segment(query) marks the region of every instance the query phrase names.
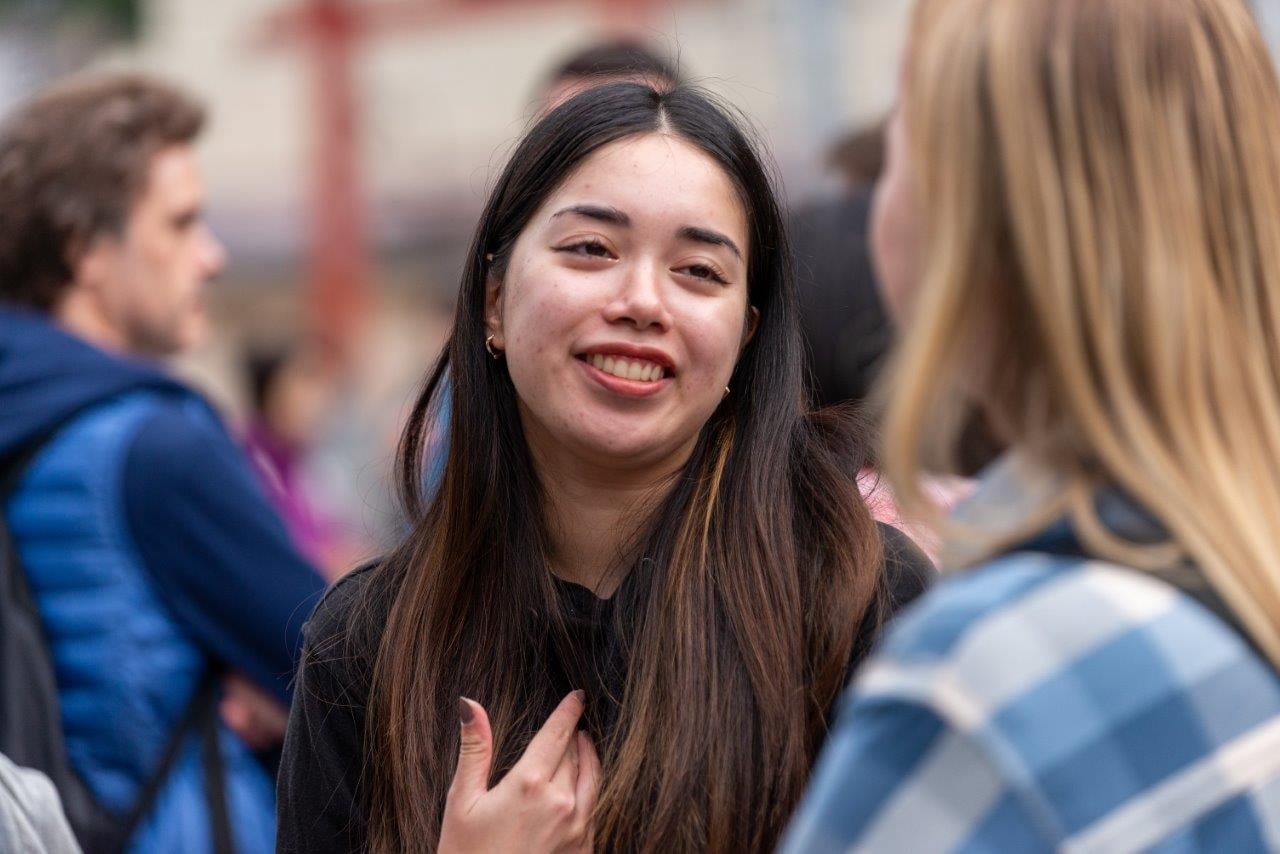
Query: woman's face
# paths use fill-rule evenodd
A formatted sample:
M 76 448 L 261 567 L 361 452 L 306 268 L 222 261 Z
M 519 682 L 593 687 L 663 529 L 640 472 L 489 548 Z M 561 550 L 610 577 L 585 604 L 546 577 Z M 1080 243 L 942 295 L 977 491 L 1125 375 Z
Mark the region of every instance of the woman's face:
M 747 296 L 748 223 L 737 192 L 729 177 L 709 156 L 676 136 L 647 134 L 616 141 L 589 156 L 542 205 L 517 239 L 502 282 L 491 281 L 486 320 L 495 347 L 503 351 L 520 403 L 525 432 L 537 457 L 561 452 L 598 466 L 640 468 L 683 463 L 702 428 L 721 401 L 750 326 Z
M 906 124 L 899 109 L 891 119 L 887 132 L 887 159 L 885 169 L 876 187 L 870 227 L 870 244 L 882 298 L 892 317 L 898 323 L 905 321 L 921 276 L 920 261 L 924 249 L 920 213 Z

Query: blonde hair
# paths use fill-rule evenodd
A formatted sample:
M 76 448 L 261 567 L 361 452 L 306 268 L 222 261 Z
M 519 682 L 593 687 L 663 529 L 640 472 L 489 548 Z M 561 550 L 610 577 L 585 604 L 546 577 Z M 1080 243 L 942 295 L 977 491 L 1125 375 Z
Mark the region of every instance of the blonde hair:
M 1108 558 L 1147 568 L 1168 561 L 1172 552 L 1193 559 L 1268 658 L 1280 665 L 1280 158 L 1280 92 L 1266 47 L 1243 0 L 920 0 L 913 22 L 902 103 L 925 228 L 924 268 L 908 331 L 891 376 L 884 463 L 905 505 L 919 510 L 927 504 L 917 485 L 921 472 L 948 466 L 967 414 L 978 406 L 1001 438 L 1062 479 L 1064 487 L 1037 518 L 1068 512 L 1090 547 Z M 1094 514 L 1092 497 L 1099 483 L 1114 484 L 1134 497 L 1166 526 L 1173 543 L 1153 552 L 1109 536 Z

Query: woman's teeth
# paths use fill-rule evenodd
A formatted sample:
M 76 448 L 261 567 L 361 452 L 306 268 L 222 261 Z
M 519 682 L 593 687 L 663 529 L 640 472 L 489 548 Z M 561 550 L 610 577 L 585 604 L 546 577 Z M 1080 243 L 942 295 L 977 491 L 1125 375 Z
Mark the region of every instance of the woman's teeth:
M 664 370 L 662 366 L 652 362 L 621 357 L 606 356 L 598 354 L 594 354 L 587 357 L 587 362 L 600 371 L 622 379 L 645 382 L 653 382 L 663 378 Z

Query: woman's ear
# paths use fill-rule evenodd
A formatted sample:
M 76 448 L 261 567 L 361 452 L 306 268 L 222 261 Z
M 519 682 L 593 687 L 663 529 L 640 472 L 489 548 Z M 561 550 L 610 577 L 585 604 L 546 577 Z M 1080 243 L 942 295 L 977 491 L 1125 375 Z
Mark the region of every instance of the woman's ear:
M 760 319 L 760 314 L 759 309 L 753 306 L 749 306 L 741 344 L 741 347 L 745 347 L 754 336 L 758 328 Z
M 491 336 L 491 345 L 494 350 L 502 351 L 505 347 L 505 342 L 502 323 L 502 284 L 499 278 L 489 273 L 486 280 L 485 313 L 486 336 Z

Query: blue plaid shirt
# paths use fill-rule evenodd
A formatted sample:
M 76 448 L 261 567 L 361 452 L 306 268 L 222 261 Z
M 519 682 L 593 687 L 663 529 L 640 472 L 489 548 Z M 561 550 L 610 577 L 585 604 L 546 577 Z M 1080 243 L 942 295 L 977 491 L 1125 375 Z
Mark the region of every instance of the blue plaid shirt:
M 945 581 L 900 619 L 851 690 L 781 850 L 788 852 L 1080 851 L 1239 852 L 1280 850 L 1280 680 L 1239 633 L 1177 587 L 1137 572 L 1071 554 L 1073 539 L 1059 526 L 1033 545 Z

